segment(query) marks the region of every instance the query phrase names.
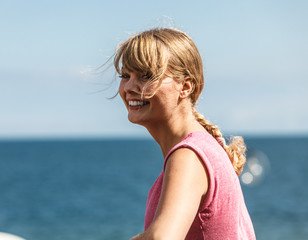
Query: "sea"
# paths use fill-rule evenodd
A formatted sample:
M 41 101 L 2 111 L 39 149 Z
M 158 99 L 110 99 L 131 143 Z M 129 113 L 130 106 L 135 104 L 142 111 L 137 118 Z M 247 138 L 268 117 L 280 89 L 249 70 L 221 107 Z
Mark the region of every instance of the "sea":
M 163 159 L 159 146 L 152 140 L 148 139 L 105 139 L 19 140 L 0 140 L 0 231 L 20 236 L 28 240 L 74 240 L 78 239 L 89 240 L 121 240 L 129 239 L 143 230 L 144 214 L 147 196 L 149 189 L 162 169 Z M 246 136 L 246 141 L 248 149 L 246 166 L 240 178 L 247 207 L 253 223 L 258 240 L 308 240 L 308 136 L 288 137 L 274 137 Z

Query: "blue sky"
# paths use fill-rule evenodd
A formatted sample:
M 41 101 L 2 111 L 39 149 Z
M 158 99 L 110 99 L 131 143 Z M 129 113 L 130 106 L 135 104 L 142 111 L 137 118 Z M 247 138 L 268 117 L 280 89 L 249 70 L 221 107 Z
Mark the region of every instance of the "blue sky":
M 125 136 L 148 136 L 146 130 L 128 122 L 126 111 L 119 97 L 112 100 L 106 99 L 116 92 L 117 82 L 113 80 L 114 72 L 112 68 L 103 73 L 95 74 L 89 71 L 103 63 L 112 55 L 117 44 L 127 38 L 129 34 L 159 26 L 175 27 L 188 33 L 195 41 L 205 62 L 206 74 L 205 90 L 199 101 L 198 110 L 227 134 L 276 134 L 292 135 L 297 134 L 308 134 L 308 26 L 308 2 L 303 0 L 266 0 L 252 1 L 248 0 L 184 1 L 123 1 L 33 1 L 0 1 L 0 138 L 96 137 Z M 102 92 L 111 83 L 111 87 Z

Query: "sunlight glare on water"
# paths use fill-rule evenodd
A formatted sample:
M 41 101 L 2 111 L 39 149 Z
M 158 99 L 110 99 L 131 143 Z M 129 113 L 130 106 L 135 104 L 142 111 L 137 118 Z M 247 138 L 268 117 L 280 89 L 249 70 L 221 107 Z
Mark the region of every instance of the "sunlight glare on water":
M 240 177 L 241 182 L 246 185 L 249 186 L 255 186 L 261 183 L 264 178 L 269 171 L 270 170 L 270 166 L 268 158 L 265 153 L 259 150 L 253 150 L 248 152 L 247 156 L 247 160 L 242 174 Z

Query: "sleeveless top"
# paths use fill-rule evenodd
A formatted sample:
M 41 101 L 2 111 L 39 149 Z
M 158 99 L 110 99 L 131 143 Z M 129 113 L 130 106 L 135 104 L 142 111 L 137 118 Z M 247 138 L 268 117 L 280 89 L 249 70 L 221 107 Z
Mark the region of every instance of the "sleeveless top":
M 238 176 L 236 174 L 229 158 L 225 151 L 219 144 L 213 136 L 204 131 L 193 132 L 184 137 L 180 143 L 173 147 L 167 155 L 164 162 L 164 167 L 169 156 L 176 150 L 180 148 L 190 148 L 196 153 L 203 162 L 208 172 L 209 184 L 207 193 L 204 200 L 200 205 L 198 211 L 185 239 L 188 240 L 244 240 L 255 240 L 256 238 L 251 220 L 245 204 Z M 161 193 L 164 175 L 164 169 L 154 183 L 149 192 L 146 208 L 145 219 L 145 230 L 149 227 L 153 220 L 157 208 Z

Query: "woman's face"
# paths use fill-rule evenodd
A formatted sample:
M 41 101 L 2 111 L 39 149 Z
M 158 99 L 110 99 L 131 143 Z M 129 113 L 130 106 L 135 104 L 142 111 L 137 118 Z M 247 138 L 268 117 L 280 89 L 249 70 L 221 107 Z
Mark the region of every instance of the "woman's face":
M 142 98 L 141 93 L 143 90 L 145 96 L 149 93 L 155 89 L 158 83 L 154 83 L 149 87 L 147 87 L 147 77 L 142 75 L 135 72 L 130 72 L 123 70 L 121 77 L 122 79 L 119 88 L 119 93 L 128 111 L 128 119 L 133 123 L 139 124 L 144 126 L 163 123 L 165 121 L 171 118 L 172 113 L 175 111 L 179 101 L 180 92 L 182 84 L 177 82 L 171 77 L 167 77 L 163 79 L 161 85 L 158 89 L 153 97 L 149 98 Z

